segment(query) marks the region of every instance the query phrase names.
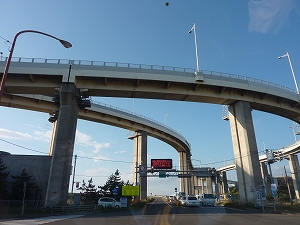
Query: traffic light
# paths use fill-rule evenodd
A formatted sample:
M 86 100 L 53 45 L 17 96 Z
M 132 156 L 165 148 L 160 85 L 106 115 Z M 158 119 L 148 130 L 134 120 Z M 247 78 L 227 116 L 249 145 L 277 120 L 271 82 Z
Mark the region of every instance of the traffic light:
M 211 177 L 215 177 L 216 175 L 216 169 L 214 168 L 212 168 L 210 172 L 211 173 Z
M 266 176 L 265 179 L 265 181 L 269 183 L 270 181 L 270 176 Z
M 151 166 L 151 173 L 154 173 L 154 168 L 155 167 Z
M 276 161 L 280 161 L 283 160 L 283 152 L 281 151 L 274 151 L 273 154 L 274 158 Z

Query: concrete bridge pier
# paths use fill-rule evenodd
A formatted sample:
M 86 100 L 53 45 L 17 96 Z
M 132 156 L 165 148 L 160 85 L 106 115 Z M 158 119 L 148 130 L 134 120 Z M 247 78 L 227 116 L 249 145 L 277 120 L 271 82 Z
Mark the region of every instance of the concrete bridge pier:
M 190 195 L 194 195 L 194 191 L 195 193 L 194 189 L 195 185 L 194 178 L 193 176 L 189 178 L 188 177 L 189 191 Z
M 75 84 L 67 83 L 63 83 L 60 90 L 60 106 L 59 115 L 56 124 L 54 124 L 54 131 L 53 138 L 51 142 L 50 151 L 52 158 L 45 201 L 45 206 L 65 205 L 67 202 L 69 183 L 70 176 L 71 172 L 71 166 L 73 153 L 77 122 L 77 118 L 79 110 L 76 99 L 76 88 Z
M 229 107 L 229 118 L 232 138 L 236 168 L 239 185 L 239 196 L 241 202 L 245 202 L 254 201 L 254 197 L 253 192 L 259 190 L 261 185 L 263 184 L 261 175 L 259 159 L 255 135 L 251 111 L 250 103 L 242 101 L 238 101 L 238 102 L 230 106 Z
M 221 184 L 219 190 L 220 190 L 220 194 L 227 195 L 228 193 L 228 187 L 227 176 L 226 171 L 223 171 L 221 175 L 222 175 L 222 179 Z
M 187 165 L 186 152 L 180 151 L 178 152 L 179 156 L 179 170 L 181 171 L 180 174 L 185 174 L 188 172 L 184 172 L 182 171 L 187 171 L 188 169 Z M 187 178 L 180 178 L 180 192 L 185 192 L 185 194 L 188 194 L 188 183 Z
M 291 175 L 293 182 L 295 192 L 296 196 L 296 199 L 299 200 L 300 198 L 300 167 L 298 157 L 297 155 L 289 155 L 289 163 L 291 174 Z
M 199 188 L 198 179 L 199 181 L 198 177 L 194 176 L 192 176 L 191 180 L 192 178 L 192 192 L 190 192 L 194 195 L 197 195 L 199 192 Z
M 199 189 L 199 193 L 196 194 L 203 194 L 205 190 L 204 187 L 205 189 L 204 184 L 204 179 L 203 178 L 199 178 L 198 184 L 200 188 Z
M 141 165 L 144 165 L 146 170 L 147 170 L 147 133 L 144 131 L 136 131 L 132 139 L 134 139 L 134 144 L 133 159 L 134 163 L 133 170 L 133 180 L 134 185 L 139 185 L 140 187 L 140 199 L 146 199 L 147 197 L 147 172 L 145 175 L 141 176 L 138 172 L 139 168 L 135 168 Z
M 206 179 L 206 193 L 209 194 L 213 194 L 213 182 L 211 177 L 207 178 Z
M 265 179 L 265 177 L 270 176 L 268 172 L 268 170 L 266 162 L 262 162 L 261 164 L 260 162 L 261 168 L 261 172 L 262 176 L 263 184 L 265 187 L 266 191 L 266 195 L 270 195 L 272 194 L 271 191 L 271 185 L 270 181 L 269 184 Z

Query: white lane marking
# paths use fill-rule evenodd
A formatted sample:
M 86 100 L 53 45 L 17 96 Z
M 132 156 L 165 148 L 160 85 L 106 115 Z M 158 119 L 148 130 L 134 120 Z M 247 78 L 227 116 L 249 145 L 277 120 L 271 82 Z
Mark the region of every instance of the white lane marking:
M 22 220 L 24 219 L 18 220 L 14 220 L 4 221 L 0 222 L 1 225 L 38 225 L 52 222 L 60 220 L 75 218 L 83 216 L 84 215 L 66 215 L 62 216 L 56 216 L 44 217 L 32 219 L 28 219 Z
M 158 200 L 156 199 L 152 202 L 147 204 L 151 204 L 150 205 L 149 207 L 153 207 L 151 206 Z
M 172 206 L 167 202 L 165 203 L 171 208 L 173 208 L 173 206 Z

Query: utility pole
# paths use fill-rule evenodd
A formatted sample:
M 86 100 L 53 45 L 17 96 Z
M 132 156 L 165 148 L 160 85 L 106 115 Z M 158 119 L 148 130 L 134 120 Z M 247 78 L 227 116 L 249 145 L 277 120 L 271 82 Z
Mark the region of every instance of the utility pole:
M 72 189 L 70 199 L 70 203 L 71 205 L 73 200 L 72 199 L 73 195 L 74 181 L 75 173 L 76 165 L 77 155 L 75 155 L 75 159 L 74 163 L 73 174 L 72 185 Z
M 289 196 L 291 204 L 292 206 L 293 203 L 291 195 L 290 186 L 289 185 L 288 178 L 285 166 L 284 167 L 285 177 L 287 186 L 288 188 Z

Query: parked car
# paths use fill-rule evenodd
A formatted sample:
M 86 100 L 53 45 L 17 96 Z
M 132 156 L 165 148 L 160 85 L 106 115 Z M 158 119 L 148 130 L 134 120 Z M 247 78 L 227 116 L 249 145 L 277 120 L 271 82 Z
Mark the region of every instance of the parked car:
M 121 207 L 121 203 L 117 201 L 113 198 L 107 197 L 103 197 L 99 199 L 98 202 L 98 206 L 105 207 L 110 207 L 119 208 Z

